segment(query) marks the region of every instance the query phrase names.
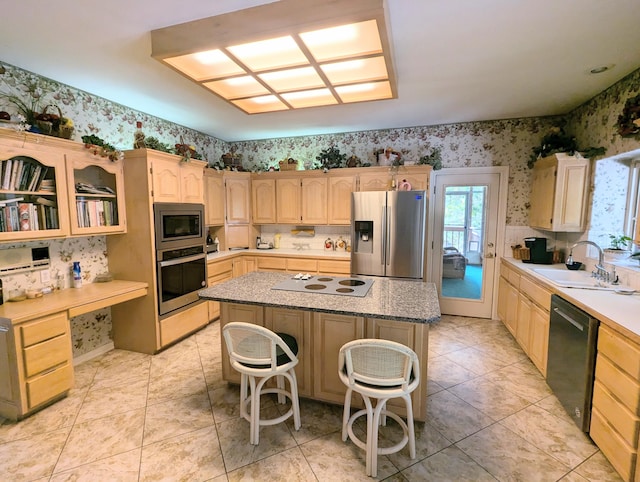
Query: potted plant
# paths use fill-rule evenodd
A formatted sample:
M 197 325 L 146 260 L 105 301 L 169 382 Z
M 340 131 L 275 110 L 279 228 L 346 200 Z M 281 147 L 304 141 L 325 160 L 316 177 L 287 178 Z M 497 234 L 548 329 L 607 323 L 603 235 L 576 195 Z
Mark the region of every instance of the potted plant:
M 333 146 L 326 149 L 323 149 L 320 154 L 315 159 L 320 162 L 322 169 L 341 168 L 346 166 L 346 162 L 347 156 L 341 153 L 338 148 Z
M 578 151 L 585 159 L 602 155 L 606 152 L 604 147 L 589 147 L 585 149 L 579 149 L 577 143 L 576 138 L 567 134 L 562 126 L 555 126 L 550 129 L 546 135 L 542 138 L 540 146 L 534 147 L 532 150 L 533 152 L 530 157 L 527 165 L 531 170 L 538 158 L 543 158 L 558 153 L 566 153 L 573 156 Z
M 608 261 L 615 261 L 620 260 L 626 258 L 631 254 L 627 247 L 628 243 L 633 240 L 631 238 L 625 235 L 619 235 L 609 234 L 610 242 L 610 247 L 605 249 L 604 250 L 605 256 Z

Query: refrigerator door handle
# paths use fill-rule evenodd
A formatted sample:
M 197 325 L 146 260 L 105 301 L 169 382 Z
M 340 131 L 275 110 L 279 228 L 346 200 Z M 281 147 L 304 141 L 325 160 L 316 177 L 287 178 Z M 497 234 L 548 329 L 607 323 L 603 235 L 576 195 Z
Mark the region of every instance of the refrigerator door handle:
M 384 265 L 386 264 L 386 256 L 388 239 L 387 234 L 387 224 L 388 220 L 387 215 L 387 207 L 383 205 L 382 210 L 382 216 L 381 214 L 382 222 L 382 234 L 381 257 L 381 264 Z
M 385 240 L 386 238 L 385 247 L 385 263 L 388 267 L 390 265 L 391 245 L 392 241 L 391 234 L 392 227 L 391 212 L 389 205 L 387 204 L 385 211 Z

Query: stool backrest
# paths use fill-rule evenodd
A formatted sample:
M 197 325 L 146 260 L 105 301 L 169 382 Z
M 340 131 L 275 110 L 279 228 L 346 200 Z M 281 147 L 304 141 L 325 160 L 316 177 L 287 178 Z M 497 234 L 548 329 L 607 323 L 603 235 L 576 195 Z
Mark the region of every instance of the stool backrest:
M 286 365 L 295 365 L 298 361 L 297 357 L 279 335 L 264 327 L 253 324 L 241 322 L 229 322 L 223 328 L 223 334 L 230 359 L 243 365 L 250 365 L 254 368 L 272 370 L 278 368 L 277 355 L 278 348 L 290 358 Z M 286 367 L 283 365 L 279 365 L 281 369 Z
M 385 387 L 400 386 L 404 391 L 412 384 L 417 384 L 420 375 L 418 358 L 415 352 L 407 346 L 393 341 L 377 339 L 360 339 L 349 342 L 342 346 L 339 353 L 339 369 L 345 369 L 351 386 L 357 383 Z

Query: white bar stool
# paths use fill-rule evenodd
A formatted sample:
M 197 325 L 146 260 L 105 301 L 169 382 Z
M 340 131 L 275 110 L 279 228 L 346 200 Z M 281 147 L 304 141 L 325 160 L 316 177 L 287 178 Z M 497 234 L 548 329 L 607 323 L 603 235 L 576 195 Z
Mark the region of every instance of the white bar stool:
M 355 445 L 366 451 L 366 476 L 377 477 L 377 459 L 379 454 L 386 455 L 400 451 L 408 442 L 411 459 L 415 459 L 416 455 L 412 403 L 410 394 L 416 389 L 419 383 L 419 362 L 416 353 L 406 346 L 396 342 L 379 339 L 362 339 L 349 342 L 342 346 L 339 353 L 339 377 L 347 387 L 344 406 L 342 430 L 343 442 L 349 437 Z M 378 448 L 378 425 L 386 425 L 386 416 L 393 418 L 401 427 L 404 434 L 402 440 L 392 447 Z M 386 402 L 393 398 L 402 398 L 406 403 L 407 423 L 395 413 L 385 410 Z M 367 417 L 367 439 L 366 443 L 357 438 L 353 431 L 353 422 L 365 413 Z M 353 390 L 361 395 L 366 409 L 359 410 L 350 416 L 351 397 Z M 374 409 L 371 399 L 377 399 Z
M 241 374 L 240 401 L 240 416 L 250 422 L 250 444 L 259 445 L 259 426 L 272 425 L 285 421 L 293 414 L 295 431 L 300 429 L 300 417 L 297 381 L 294 368 L 298 363 L 298 346 L 294 337 L 283 333 L 277 334 L 262 326 L 240 322 L 229 322 L 223 328 L 223 334 L 229 354 L 232 367 Z M 269 393 L 278 393 L 278 403 L 285 403 L 285 396 L 291 400 L 292 406 L 286 413 L 276 418 L 264 420 L 260 418 L 260 396 Z M 276 377 L 276 388 L 263 389 L 264 384 L 272 377 Z M 285 378 L 290 382 L 290 392 L 285 389 Z M 246 409 L 250 403 L 250 415 Z

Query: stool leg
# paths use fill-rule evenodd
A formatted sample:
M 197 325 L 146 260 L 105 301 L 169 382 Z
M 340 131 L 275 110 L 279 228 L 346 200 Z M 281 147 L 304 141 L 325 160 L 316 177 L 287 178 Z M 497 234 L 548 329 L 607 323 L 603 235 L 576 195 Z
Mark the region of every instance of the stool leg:
M 250 429 L 250 444 L 255 445 L 259 445 L 259 430 L 260 426 L 259 422 L 260 416 L 260 396 L 259 389 L 256 388 L 255 378 L 250 375 L 249 379 L 251 386 L 251 406 Z
M 416 458 L 415 435 L 414 422 L 412 406 L 412 402 L 410 394 L 403 395 L 406 403 L 407 421 L 410 455 L 411 460 Z
M 276 385 L 278 389 L 283 390 L 285 389 L 285 385 L 284 378 L 283 376 L 276 376 Z M 282 393 L 278 393 L 277 395 L 277 399 L 279 404 L 284 404 L 286 401 L 286 397 Z
M 240 393 L 240 417 L 245 419 L 249 418 L 246 405 L 248 393 L 247 380 L 248 376 L 242 372 L 241 376 Z
M 352 393 L 352 388 L 348 387 L 345 395 L 345 399 L 343 412 L 342 433 L 342 439 L 344 443 L 348 437 L 347 425 L 348 427 L 348 421 L 350 417 L 350 409 Z
M 290 376 L 291 394 L 292 407 L 293 411 L 294 423 L 294 427 L 296 431 L 300 429 L 301 425 L 300 416 L 299 402 L 297 380 L 294 368 L 289 371 Z
M 361 394 L 366 407 L 367 425 L 366 457 L 366 476 L 377 477 L 377 448 L 378 426 L 378 422 L 377 409 L 374 412 L 371 401 L 367 396 Z

